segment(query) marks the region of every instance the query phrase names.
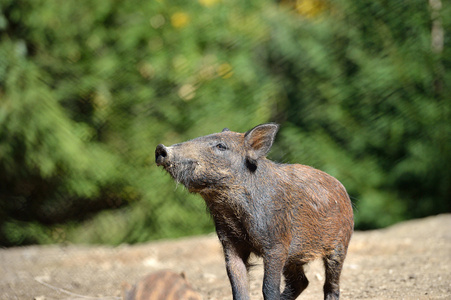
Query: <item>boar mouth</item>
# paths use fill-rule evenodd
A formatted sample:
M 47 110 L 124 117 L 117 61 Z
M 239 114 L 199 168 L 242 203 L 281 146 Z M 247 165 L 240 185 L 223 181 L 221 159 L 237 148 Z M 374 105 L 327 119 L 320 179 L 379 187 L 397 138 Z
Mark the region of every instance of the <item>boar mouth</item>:
M 202 187 L 197 184 L 193 179 L 194 175 L 194 171 L 199 164 L 197 161 L 191 160 L 179 162 L 170 162 L 164 165 L 164 169 L 168 172 L 175 181 L 182 184 L 191 191 L 202 189 Z
M 184 161 L 176 162 L 172 161 L 167 163 L 163 165 L 164 169 L 168 172 L 175 181 L 182 184 L 187 188 L 189 192 L 198 193 L 212 186 L 219 188 L 220 182 L 226 179 L 229 176 L 219 176 L 215 179 L 209 178 L 206 176 L 202 176 L 202 171 L 196 171 L 197 168 L 200 167 L 200 163 L 195 160 L 188 160 Z

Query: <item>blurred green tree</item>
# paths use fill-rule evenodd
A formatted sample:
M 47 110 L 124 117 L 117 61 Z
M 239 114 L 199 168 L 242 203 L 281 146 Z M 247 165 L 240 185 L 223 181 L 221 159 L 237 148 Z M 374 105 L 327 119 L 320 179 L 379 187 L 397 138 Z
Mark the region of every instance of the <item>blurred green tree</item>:
M 311 15 L 292 25 L 272 27 L 292 34 L 278 32 L 273 35 L 277 40 L 272 43 L 275 48 L 271 55 L 273 69 L 277 69 L 286 87 L 286 95 L 279 119 L 286 123 L 279 152 L 285 155 L 286 160 L 307 162 L 332 173 L 344 182 L 356 203 L 356 223 L 358 228 L 371 228 L 385 226 L 406 218 L 419 217 L 451 210 L 451 155 L 450 90 L 448 85 L 450 58 L 449 45 L 433 46 L 432 25 L 450 28 L 449 8 L 438 8 L 434 11 L 423 1 L 372 2 L 368 1 L 338 1 L 329 3 L 329 7 L 312 22 Z M 294 30 L 285 31 L 288 26 Z

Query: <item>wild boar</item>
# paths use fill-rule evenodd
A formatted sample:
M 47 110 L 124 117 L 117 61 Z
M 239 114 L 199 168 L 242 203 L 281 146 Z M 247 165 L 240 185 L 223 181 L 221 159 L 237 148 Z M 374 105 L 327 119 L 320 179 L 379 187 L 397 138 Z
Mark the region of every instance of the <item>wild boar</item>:
M 226 264 L 227 273 L 231 283 L 233 299 L 249 299 L 247 272 L 249 268 L 249 255 L 253 253 L 263 258 L 264 271 L 263 288 L 264 299 L 295 299 L 308 286 L 308 280 L 304 274 L 303 265 L 315 259 L 322 259 L 325 267 L 324 299 L 339 299 L 339 280 L 347 250 L 354 226 L 352 204 L 344 186 L 335 178 L 321 171 L 309 166 L 298 164 L 278 164 L 266 158 L 279 128 L 277 124 L 269 123 L 256 126 L 245 133 L 233 132 L 226 128 L 222 132 L 201 137 L 168 147 L 158 144 L 155 153 L 156 163 L 164 168 L 176 181 L 181 183 L 191 192 L 200 194 L 206 202 L 207 207 L 213 218 L 218 236 L 223 248 Z M 285 279 L 285 287 L 282 294 L 280 286 L 282 273 Z

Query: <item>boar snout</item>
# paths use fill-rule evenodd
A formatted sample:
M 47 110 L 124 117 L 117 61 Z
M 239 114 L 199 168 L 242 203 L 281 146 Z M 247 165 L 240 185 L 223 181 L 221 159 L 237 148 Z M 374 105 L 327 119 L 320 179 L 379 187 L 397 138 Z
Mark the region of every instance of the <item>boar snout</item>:
M 169 160 L 168 156 L 168 148 L 163 145 L 164 144 L 159 144 L 156 149 L 155 152 L 155 161 L 158 166 L 160 166 L 165 165 L 168 161 Z

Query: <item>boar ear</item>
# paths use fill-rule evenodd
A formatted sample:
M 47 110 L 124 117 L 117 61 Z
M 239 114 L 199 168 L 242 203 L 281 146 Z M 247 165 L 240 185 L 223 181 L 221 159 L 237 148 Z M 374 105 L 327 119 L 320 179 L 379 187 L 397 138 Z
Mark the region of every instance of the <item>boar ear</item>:
M 266 156 L 270 149 L 272 145 L 279 127 L 277 124 L 270 123 L 257 126 L 245 133 L 245 148 L 246 150 L 248 163 L 250 163 L 256 167 L 256 163 L 259 158 Z
M 230 131 L 229 128 L 225 128 L 221 131 L 223 132 Z

